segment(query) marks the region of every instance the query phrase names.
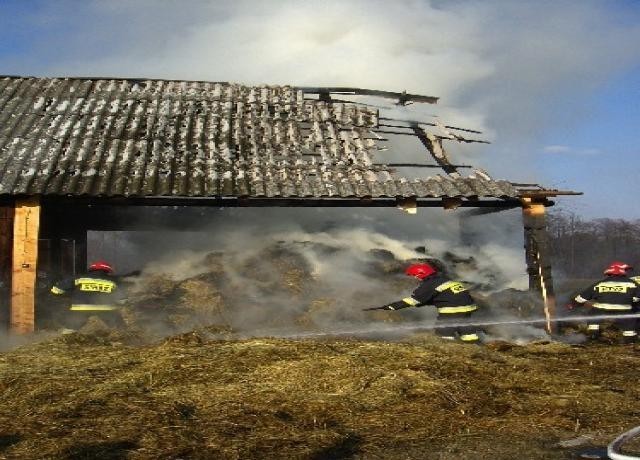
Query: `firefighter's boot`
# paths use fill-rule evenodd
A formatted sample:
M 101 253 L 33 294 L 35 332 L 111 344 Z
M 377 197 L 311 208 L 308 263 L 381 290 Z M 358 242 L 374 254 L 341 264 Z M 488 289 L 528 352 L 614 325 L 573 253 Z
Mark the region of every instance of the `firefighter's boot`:
M 622 334 L 622 338 L 621 342 L 624 344 L 633 344 L 637 342 L 638 336 L 637 332 L 635 331 L 623 331 Z
M 596 341 L 600 338 L 601 335 L 600 326 L 599 324 L 589 324 L 587 327 L 587 332 L 589 340 Z

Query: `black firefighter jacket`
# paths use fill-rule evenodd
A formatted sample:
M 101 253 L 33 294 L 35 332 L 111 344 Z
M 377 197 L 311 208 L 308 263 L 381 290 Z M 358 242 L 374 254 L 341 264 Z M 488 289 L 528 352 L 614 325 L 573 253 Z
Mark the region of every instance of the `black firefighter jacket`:
M 467 287 L 461 281 L 453 281 L 441 274 L 437 274 L 425 278 L 421 283 L 414 291 L 411 296 L 390 304 L 388 309 L 393 310 L 414 306 L 433 305 L 437 308 L 439 314 L 451 314 L 468 313 L 477 310 L 478 308 L 469 292 Z
M 592 303 L 594 308 L 610 311 L 629 311 L 633 309 L 633 304 L 640 300 L 640 288 L 632 279 L 625 276 L 607 276 L 607 277 L 591 285 L 581 293 L 573 299 L 578 303 L 583 304 L 588 301 Z
M 56 284 L 51 288 L 51 292 L 56 295 L 71 294 L 71 304 L 70 309 L 76 311 L 109 311 L 118 309 L 117 302 L 120 298 L 117 288 L 116 282 L 108 275 L 98 272 L 90 272 L 79 277 L 73 278 L 68 278 Z

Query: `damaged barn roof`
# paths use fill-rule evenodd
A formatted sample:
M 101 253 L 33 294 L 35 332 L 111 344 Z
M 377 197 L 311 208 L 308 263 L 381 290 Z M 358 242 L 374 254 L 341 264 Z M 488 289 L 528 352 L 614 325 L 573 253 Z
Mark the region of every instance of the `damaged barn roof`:
M 0 195 L 51 195 L 105 197 L 139 197 L 354 198 L 414 197 L 419 198 L 453 197 L 513 199 L 522 196 L 520 189 L 508 181 L 494 180 L 482 174 L 473 174 L 467 177 L 447 174 L 415 179 L 400 178 L 390 166 L 373 162 L 374 153 L 381 148 L 379 138 L 373 131 L 379 124 L 378 109 L 363 104 L 306 98 L 304 89 L 287 86 L 266 86 L 254 87 L 225 83 L 154 80 L 2 77 L 0 81 Z

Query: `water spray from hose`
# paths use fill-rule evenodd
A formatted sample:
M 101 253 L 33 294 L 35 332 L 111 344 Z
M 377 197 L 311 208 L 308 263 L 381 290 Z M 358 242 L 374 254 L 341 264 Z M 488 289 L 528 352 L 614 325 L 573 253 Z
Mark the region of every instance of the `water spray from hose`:
M 426 331 L 438 328 L 443 326 L 434 323 L 418 322 L 420 323 L 402 324 L 398 324 L 391 326 L 380 327 L 379 325 L 349 329 L 339 329 L 330 331 L 293 333 L 289 332 L 284 333 L 280 330 L 264 331 L 251 335 L 252 337 L 261 336 L 265 337 L 296 338 L 309 338 L 335 336 L 356 336 L 360 335 L 408 332 Z M 447 323 L 446 327 L 479 326 L 492 326 L 511 325 L 534 324 L 545 324 L 550 320 L 547 318 L 536 318 L 538 319 L 486 321 Z M 574 322 L 579 321 L 598 321 L 612 319 L 618 320 L 623 319 L 640 318 L 640 313 L 636 314 L 612 315 L 579 316 L 568 318 L 551 318 L 552 322 L 570 321 Z

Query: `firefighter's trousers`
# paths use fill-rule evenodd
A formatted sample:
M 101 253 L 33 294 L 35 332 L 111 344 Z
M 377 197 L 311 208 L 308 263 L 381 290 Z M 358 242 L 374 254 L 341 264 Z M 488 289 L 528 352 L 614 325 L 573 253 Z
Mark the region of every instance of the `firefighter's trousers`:
M 482 331 L 480 327 L 472 325 L 466 325 L 463 323 L 471 323 L 471 317 L 474 312 L 454 313 L 443 313 L 439 312 L 436 321 L 435 333 L 439 336 L 446 339 L 457 340 L 468 343 L 474 343 L 479 341 Z
M 589 309 L 588 314 L 590 316 L 604 316 L 602 315 L 612 316 L 612 318 L 605 320 L 599 319 L 589 320 L 587 324 L 587 331 L 593 336 L 599 335 L 601 331 L 601 325 L 606 322 L 612 322 L 621 333 L 624 338 L 629 341 L 633 341 L 637 339 L 638 335 L 638 318 L 624 318 L 616 319 L 615 315 L 627 315 L 637 313 L 637 309 L 629 310 L 607 310 L 593 307 Z

